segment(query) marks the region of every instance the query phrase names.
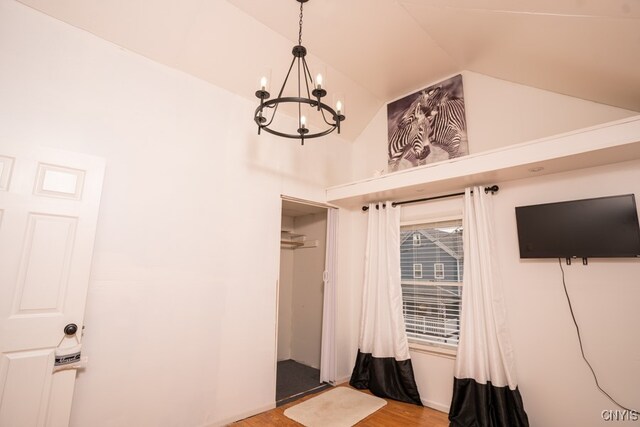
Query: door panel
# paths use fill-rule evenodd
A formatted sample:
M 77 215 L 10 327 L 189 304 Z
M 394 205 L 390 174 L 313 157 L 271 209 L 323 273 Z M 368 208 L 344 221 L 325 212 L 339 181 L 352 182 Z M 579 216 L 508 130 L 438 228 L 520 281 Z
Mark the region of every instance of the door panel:
M 53 349 L 48 349 L 7 353 L 3 354 L 0 369 L 0 376 L 2 391 L 0 398 L 0 426 L 32 426 L 41 425 L 46 415 L 48 397 L 50 393 L 51 369 L 53 362 Z
M 70 267 L 71 256 L 75 242 L 75 234 L 78 217 L 57 216 L 29 213 L 27 219 L 27 230 L 24 242 L 24 250 L 20 263 L 13 315 L 27 315 L 33 313 L 61 313 L 63 309 L 62 305 L 65 299 Z
M 0 148 L 0 425 L 16 427 L 49 426 L 67 426 L 68 422 L 76 371 L 52 372 L 56 347 L 75 345 L 75 339 L 63 340 L 65 324 L 72 323 L 82 326 L 104 170 L 104 160 L 96 157 L 42 148 L 27 151 L 19 147 L 7 148 Z
M 12 157 L 9 157 L 0 155 L 0 191 L 7 191 L 9 183 L 10 178 L 12 174 L 12 168 L 14 160 Z

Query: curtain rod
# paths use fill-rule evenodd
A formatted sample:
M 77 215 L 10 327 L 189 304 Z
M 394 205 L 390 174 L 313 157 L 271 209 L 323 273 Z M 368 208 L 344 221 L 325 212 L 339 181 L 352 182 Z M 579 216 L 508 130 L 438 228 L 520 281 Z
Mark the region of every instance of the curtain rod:
M 464 192 L 458 192 L 460 193 L 455 193 L 425 198 L 410 200 L 398 202 L 392 202 L 392 207 L 405 204 L 417 203 L 422 202 L 435 200 L 452 197 L 464 195 Z M 492 185 L 484 188 L 485 193 L 490 193 L 495 194 L 499 189 L 498 185 Z M 362 208 L 363 211 L 368 211 L 369 207 L 364 205 Z M 379 204 L 376 204 L 376 209 L 379 209 Z M 383 202 L 382 207 L 384 208 L 386 207 Z M 473 191 L 470 192 L 473 193 Z

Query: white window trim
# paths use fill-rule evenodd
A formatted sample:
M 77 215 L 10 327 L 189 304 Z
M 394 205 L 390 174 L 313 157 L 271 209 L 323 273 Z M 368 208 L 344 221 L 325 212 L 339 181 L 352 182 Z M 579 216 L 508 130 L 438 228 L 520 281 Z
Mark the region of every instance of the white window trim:
M 409 340 L 409 350 L 417 352 L 455 360 L 457 355 L 457 347 L 455 348 L 440 346 L 433 344 L 420 343 Z
M 418 225 L 427 223 L 442 222 L 460 220 L 464 219 L 463 218 L 461 213 L 449 215 L 429 217 L 425 217 L 422 219 L 417 220 L 401 221 L 401 227 L 406 226 Z
M 434 279 L 443 279 L 445 278 L 445 274 L 444 263 L 434 263 Z M 438 269 L 435 267 L 440 267 L 439 272 L 441 274 L 436 274 L 438 273 Z
M 413 278 L 416 279 L 421 279 L 423 276 L 422 264 L 418 263 L 414 263 L 413 266 Z

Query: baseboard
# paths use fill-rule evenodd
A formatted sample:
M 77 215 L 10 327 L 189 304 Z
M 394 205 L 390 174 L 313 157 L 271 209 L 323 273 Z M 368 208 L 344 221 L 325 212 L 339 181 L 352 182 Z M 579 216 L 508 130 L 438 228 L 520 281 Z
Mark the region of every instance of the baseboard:
M 440 411 L 440 412 L 449 413 L 450 406 L 448 405 L 444 405 L 440 403 L 432 401 L 421 399 L 422 404 L 427 407 Z
M 444 405 L 440 403 L 433 401 L 421 399 L 422 404 L 425 406 L 448 414 L 450 407 L 449 405 Z M 334 385 L 347 385 L 350 380 L 351 376 L 348 376 L 337 380 Z
M 275 402 L 268 405 L 245 412 L 239 414 L 231 418 L 214 422 L 216 423 L 203 425 L 200 427 L 219 427 L 226 426 L 234 422 L 248 418 L 253 416 L 270 410 L 276 408 Z
M 332 384 L 337 386 L 342 385 L 347 385 L 351 378 L 351 376 L 346 376 L 348 377 L 339 378 Z

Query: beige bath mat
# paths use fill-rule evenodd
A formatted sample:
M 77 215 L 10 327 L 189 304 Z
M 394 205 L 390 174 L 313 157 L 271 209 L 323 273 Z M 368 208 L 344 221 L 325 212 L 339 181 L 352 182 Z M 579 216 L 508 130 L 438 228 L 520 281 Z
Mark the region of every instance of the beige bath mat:
M 346 387 L 338 387 L 289 408 L 284 411 L 285 416 L 308 427 L 350 427 L 387 404 L 386 400 Z

